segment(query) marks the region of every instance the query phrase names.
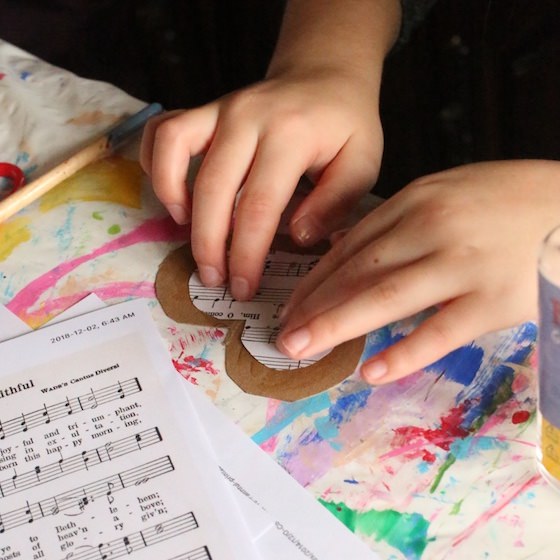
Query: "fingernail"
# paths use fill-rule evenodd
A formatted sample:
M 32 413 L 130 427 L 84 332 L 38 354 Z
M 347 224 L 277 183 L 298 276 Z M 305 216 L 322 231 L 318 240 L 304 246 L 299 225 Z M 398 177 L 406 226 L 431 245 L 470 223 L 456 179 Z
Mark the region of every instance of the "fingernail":
M 303 351 L 309 344 L 311 340 L 311 334 L 307 328 L 303 327 L 280 337 L 280 342 L 290 355 L 296 355 Z
M 225 282 L 223 277 L 216 268 L 209 266 L 201 265 L 198 269 L 199 275 L 203 284 L 209 287 L 214 287 L 222 285 Z
M 388 372 L 388 367 L 387 363 L 383 360 L 377 360 L 365 363 L 361 368 L 361 374 L 365 381 L 372 383 L 380 379 L 385 376 Z
M 318 223 L 316 219 L 309 215 L 304 215 L 294 222 L 292 227 L 297 241 L 300 245 L 307 246 L 313 245 L 322 238 L 324 234 L 324 230 Z
M 172 204 L 166 207 L 169 213 L 175 222 L 180 225 L 185 225 L 189 220 L 189 215 L 187 209 L 183 206 L 176 204 Z
M 250 289 L 248 281 L 242 277 L 236 276 L 231 279 L 231 283 L 230 287 L 232 295 L 236 300 L 243 301 L 250 299 Z

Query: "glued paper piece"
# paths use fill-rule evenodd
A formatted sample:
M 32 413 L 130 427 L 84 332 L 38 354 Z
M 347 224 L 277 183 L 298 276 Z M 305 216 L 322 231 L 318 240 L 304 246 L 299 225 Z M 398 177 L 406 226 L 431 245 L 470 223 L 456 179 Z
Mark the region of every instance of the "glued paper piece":
M 238 320 L 245 321 L 240 341 L 253 357 L 268 368 L 281 370 L 302 368 L 311 365 L 328 354 L 328 351 L 309 359 L 301 360 L 293 360 L 276 349 L 275 342 L 280 330 L 280 321 L 279 317 L 281 310 L 295 288 L 297 281 L 308 273 L 318 261 L 318 255 L 301 255 L 272 251 L 267 258 L 260 287 L 252 301 L 239 302 L 232 297 L 228 287 L 207 288 L 201 282 L 197 271 L 190 277 L 189 284 L 190 298 L 197 309 L 217 319 Z
M 169 254 L 160 265 L 156 279 L 156 295 L 165 313 L 172 319 L 178 322 L 227 329 L 228 333 L 225 342 L 225 362 L 227 375 L 244 391 L 251 394 L 288 401 L 298 400 L 326 390 L 341 382 L 355 370 L 363 350 L 365 340 L 364 336 L 344 343 L 338 346 L 321 359 L 303 368 L 278 370 L 268 367 L 260 362 L 248 352 L 241 340 L 246 325 L 245 320 L 228 319 L 221 316 L 216 317 L 198 310 L 191 300 L 190 279 L 197 267 L 188 244 Z M 225 298 L 207 288 L 198 286 L 196 295 L 197 299 L 216 300 L 216 304 Z

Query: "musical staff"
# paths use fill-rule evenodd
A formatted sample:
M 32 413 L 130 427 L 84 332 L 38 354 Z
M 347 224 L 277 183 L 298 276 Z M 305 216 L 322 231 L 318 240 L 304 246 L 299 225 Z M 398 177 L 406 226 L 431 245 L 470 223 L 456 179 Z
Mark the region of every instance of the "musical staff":
M 283 356 L 261 355 L 254 354 L 254 357 L 260 362 L 273 369 L 284 370 L 291 370 L 309 366 L 313 364 L 317 361 L 316 359 L 294 360 Z
M 64 401 L 51 405 L 44 405 L 40 409 L 27 413 L 23 413 L 19 416 L 0 423 L 0 440 L 21 433 L 25 433 L 29 430 L 75 413 L 93 409 L 100 405 L 140 392 L 142 389 L 137 378 L 132 379 L 112 385 L 72 398 L 67 397 Z
M 297 277 L 303 277 L 309 273 L 318 262 L 318 258 L 316 256 L 313 260 L 306 262 L 285 262 L 267 259 L 263 272 L 263 276 Z M 294 257 L 291 254 L 290 257 Z
M 186 552 L 169 559 L 170 560 L 213 560 L 208 549 L 205 545 L 202 547 L 198 548 L 189 552 Z
M 209 288 L 192 283 L 189 286 L 191 299 L 196 307 L 200 309 L 205 309 L 205 306 L 198 306 L 197 302 L 212 302 L 212 308 L 219 303 L 229 303 L 229 308 L 236 304 L 243 306 L 246 302 L 238 302 L 232 296 L 227 288 Z M 290 288 L 268 287 L 261 287 L 256 293 L 250 303 L 270 303 L 276 305 L 285 303 L 293 290 Z
M 91 483 L 82 487 L 70 490 L 47 499 L 30 504 L 26 501 L 26 506 L 9 512 L 0 514 L 0 533 L 35 521 L 40 518 L 56 515 L 61 512 L 76 508 L 80 514 L 89 503 L 100 497 L 109 495 L 129 487 L 136 486 L 174 470 L 174 466 L 169 456 L 165 456 L 149 462 Z
M 264 326 L 262 327 L 250 325 L 245 325 L 242 336 L 242 340 L 249 342 L 274 343 L 276 340 L 280 330 L 280 326 Z
M 0 480 L 0 496 L 5 497 L 26 490 L 82 470 L 87 470 L 100 464 L 142 449 L 162 441 L 161 435 L 157 427 L 154 427 L 93 449 L 84 451 L 80 453 L 44 466 L 36 466 L 33 470 L 20 474 L 16 474 L 8 479 Z
M 64 560 L 71 558 L 73 560 L 103 560 L 117 558 L 129 555 L 136 551 L 152 546 L 179 536 L 198 528 L 198 523 L 192 511 L 148 528 L 105 543 L 100 543 L 96 546 L 88 545 L 78 547 L 66 556 Z M 206 547 L 202 547 L 179 556 L 185 560 L 197 560 L 212 559 Z M 206 550 L 206 556 L 200 554 Z

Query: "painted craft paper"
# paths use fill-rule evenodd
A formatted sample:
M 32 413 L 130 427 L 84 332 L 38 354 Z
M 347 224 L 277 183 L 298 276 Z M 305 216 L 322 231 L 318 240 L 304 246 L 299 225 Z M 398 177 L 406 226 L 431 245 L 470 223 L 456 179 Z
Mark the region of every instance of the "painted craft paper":
M 131 156 L 114 160 L 97 178 L 78 175 L 64 205 L 55 192 L 0 226 L 0 301 L 27 324 L 35 328 L 93 291 L 108 304 L 136 297 L 146 297 L 180 376 L 201 391 L 295 479 L 382 558 L 432 560 L 557 558 L 558 542 L 556 520 L 560 498 L 538 475 L 535 458 L 536 430 L 535 344 L 537 327 L 532 323 L 477 339 L 410 377 L 383 387 L 368 386 L 349 371 L 345 380 L 308 398 L 292 402 L 251 395 L 240 389 L 225 372 L 226 327 L 200 323 L 187 324 L 170 318 L 163 311 L 155 295 L 156 272 L 169 253 L 188 242 L 187 231 L 175 225 L 156 199 Z M 105 115 L 130 112 L 143 105 L 113 88 L 75 78 L 0 42 L 0 119 L 11 121 L 0 129 L 0 151 L 8 161 L 19 162 L 27 172 L 57 155 L 62 137 L 67 146 L 94 137 L 106 127 Z M 365 359 L 403 337 L 427 316 L 428 312 L 369 333 L 361 359 Z M 24 132 L 11 122 L 12 105 L 28 124 Z

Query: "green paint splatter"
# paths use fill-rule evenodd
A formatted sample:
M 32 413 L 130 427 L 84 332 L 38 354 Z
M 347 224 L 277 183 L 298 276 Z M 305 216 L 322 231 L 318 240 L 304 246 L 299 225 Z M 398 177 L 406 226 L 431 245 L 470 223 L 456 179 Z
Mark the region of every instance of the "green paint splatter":
M 430 488 L 430 493 L 434 493 L 440 483 L 442 478 L 447 470 L 456 462 L 456 458 L 451 452 L 447 457 L 445 461 L 440 468 Z
M 464 499 L 462 499 L 460 500 L 454 504 L 450 512 L 450 515 L 458 515 L 461 509 L 463 502 Z
M 103 216 L 102 216 L 101 212 L 95 211 L 97 212 L 93 212 L 92 215 L 93 219 L 101 221 L 103 220 Z
M 423 516 L 417 513 L 401 513 L 394 510 L 385 510 L 381 511 L 371 510 L 360 512 L 351 509 L 342 503 L 335 503 L 319 500 L 323 505 L 352 531 L 368 536 L 374 536 L 376 541 L 384 541 L 401 552 L 408 560 L 419 560 L 428 544 L 433 538 L 427 538 L 429 523 Z
M 119 225 L 115 224 L 108 228 L 108 230 L 107 230 L 110 235 L 115 235 L 121 232 L 121 228 Z

